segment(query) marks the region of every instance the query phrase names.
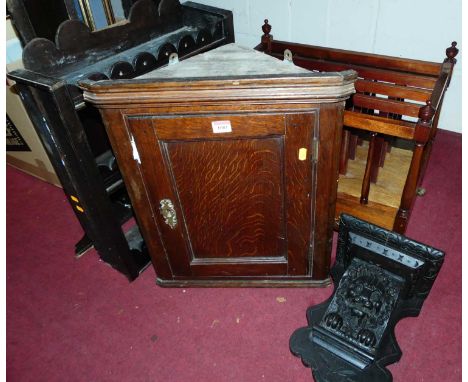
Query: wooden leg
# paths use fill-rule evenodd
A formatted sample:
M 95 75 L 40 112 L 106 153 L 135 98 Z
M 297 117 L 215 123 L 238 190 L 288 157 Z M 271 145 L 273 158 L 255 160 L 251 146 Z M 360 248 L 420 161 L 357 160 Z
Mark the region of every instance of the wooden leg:
M 352 134 L 351 132 L 349 143 L 349 153 L 348 158 L 352 160 L 355 160 L 356 155 L 356 151 L 358 142 L 358 138 L 357 134 Z
M 361 204 L 368 204 L 368 199 L 370 188 L 371 177 L 371 173 L 373 165 L 374 155 L 376 141 L 377 133 L 372 132 L 370 141 L 365 172 L 362 185 L 360 201 Z
M 350 131 L 347 129 L 343 129 L 342 136 L 342 142 L 341 147 L 340 158 L 339 173 L 343 175 L 346 174 L 347 170 L 348 155 L 349 147 L 350 135 Z
M 424 148 L 424 152 L 422 160 L 421 170 L 419 174 L 418 187 L 421 187 L 422 182 L 424 178 L 427 166 L 431 153 L 433 144 L 437 134 L 438 129 L 433 127 L 430 132 L 428 140 Z M 440 114 L 440 107 L 434 117 L 433 122 L 433 126 L 437 126 Z
M 420 173 L 424 149 L 425 145 L 421 143 L 416 143 L 407 179 L 403 191 L 400 207 L 397 213 L 393 229 L 396 233 L 404 234 L 405 232 L 409 217 L 411 208 L 415 197 L 418 184 L 418 178 Z
M 388 151 L 388 148 L 389 144 L 387 140 L 385 139 L 384 139 L 382 148 L 380 157 L 379 166 L 380 167 L 384 167 L 385 159 L 386 159 L 386 155 Z
M 393 137 L 389 137 L 387 140 L 387 145 L 386 150 L 387 148 L 387 153 L 391 153 L 392 145 L 394 143 L 394 139 Z
M 382 153 L 384 149 L 384 137 L 380 136 L 376 136 L 374 145 L 373 154 L 372 164 L 371 171 L 371 181 L 373 183 L 377 183 L 378 173 L 381 162 Z M 385 153 L 382 154 L 385 155 Z
M 424 149 L 424 151 L 422 159 L 421 169 L 418 180 L 418 187 L 420 187 L 424 178 L 428 162 L 432 149 L 432 147 L 434 139 L 432 138 L 431 140 L 430 138 Z

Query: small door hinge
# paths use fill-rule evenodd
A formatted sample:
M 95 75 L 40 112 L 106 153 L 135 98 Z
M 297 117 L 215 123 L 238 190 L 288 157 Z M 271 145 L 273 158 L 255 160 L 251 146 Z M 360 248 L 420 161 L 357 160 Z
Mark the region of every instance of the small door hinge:
M 318 162 L 318 158 L 319 144 L 319 140 L 316 138 L 314 138 L 312 142 L 312 161 L 314 162 Z

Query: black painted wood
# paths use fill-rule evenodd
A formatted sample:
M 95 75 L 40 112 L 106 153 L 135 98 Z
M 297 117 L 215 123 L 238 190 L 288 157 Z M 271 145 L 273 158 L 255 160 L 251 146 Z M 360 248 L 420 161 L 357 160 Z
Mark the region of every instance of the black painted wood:
M 18 36 L 23 45 L 27 44 L 28 42 L 38 36 L 31 21 L 28 13 L 24 3 L 20 0 L 6 0 L 7 11 L 10 15 L 13 24 L 18 34 Z
M 92 243 L 103 260 L 132 280 L 149 264 L 150 260 L 137 226 L 126 233 L 120 226 L 132 217 L 132 208 L 109 144 L 99 113 L 83 101 L 82 92 L 76 85 L 78 81 L 89 78 L 93 80 L 130 78 L 166 64 L 170 53 L 178 52 L 181 59 L 234 41 L 232 12 L 188 2 L 181 5 L 178 0 L 139 0 L 130 9 L 128 23 L 103 30 L 92 32 L 83 24 L 75 20 L 64 21 L 59 27 L 54 42 L 43 38 L 33 38 L 25 47 L 23 54 L 25 69 L 9 73 L 8 77 L 16 81 L 16 86 L 36 130 L 60 180 L 72 208 L 84 231 L 86 239 L 77 241 L 76 252 L 79 256 Z
M 150 53 L 146 52 L 143 52 L 136 55 L 133 64 L 134 65 L 136 74 L 139 75 L 143 74 L 152 70 L 156 68 L 158 63 L 156 58 L 155 57 L 155 56 Z
M 317 382 L 333 382 L 350 381 L 371 382 L 392 381 L 392 374 L 384 367 L 400 360 L 402 353 L 396 341 L 394 329 L 400 319 L 410 316 L 418 316 L 425 299 L 428 295 L 443 263 L 444 255 L 441 251 L 348 215 L 341 214 L 336 260 L 331 272 L 336 290 L 328 300 L 316 306 L 310 307 L 307 312 L 308 326 L 295 331 L 290 340 L 290 348 L 293 354 L 300 357 L 305 365 L 312 368 L 313 376 Z

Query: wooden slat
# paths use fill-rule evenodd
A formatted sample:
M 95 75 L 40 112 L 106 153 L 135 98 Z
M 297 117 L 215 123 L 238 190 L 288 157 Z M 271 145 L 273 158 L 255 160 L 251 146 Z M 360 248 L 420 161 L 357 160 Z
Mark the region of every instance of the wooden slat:
M 418 117 L 420 107 L 424 105 L 417 104 L 382 98 L 360 94 L 358 93 L 353 96 L 353 105 L 359 107 L 397 114 L 409 116 L 414 117 Z
M 373 131 L 387 135 L 407 139 L 412 139 L 414 135 L 414 123 L 398 120 L 389 119 L 373 116 L 351 111 L 345 111 L 344 116 L 344 126 L 352 127 L 368 131 Z
M 312 58 L 341 62 L 349 64 L 362 65 L 366 65 L 377 68 L 391 69 L 419 74 L 428 75 L 438 77 L 441 67 L 440 63 L 396 57 L 381 55 L 352 51 L 316 46 L 279 41 L 272 41 L 272 52 L 283 54 L 285 49 L 289 49 L 295 54 Z
M 344 193 L 339 192 L 337 199 L 335 217 L 338 218 L 341 213 L 347 213 L 362 219 L 373 223 L 390 230 L 393 228 L 394 220 L 398 209 L 394 207 L 370 201 L 365 205 L 360 204 L 360 198 Z
M 394 71 L 357 65 L 308 58 L 297 55 L 293 56 L 293 60 L 296 65 L 310 70 L 327 71 L 340 71 L 352 69 L 358 72 L 358 76 L 362 78 L 397 83 L 403 85 L 419 87 L 429 89 L 433 89 L 437 79 L 433 77 Z M 273 55 L 279 58 L 281 55 Z
M 373 81 L 358 79 L 355 84 L 356 91 L 386 95 L 392 97 L 401 98 L 424 102 L 430 99 L 432 94 L 430 90 L 412 87 L 402 86 L 392 84 Z

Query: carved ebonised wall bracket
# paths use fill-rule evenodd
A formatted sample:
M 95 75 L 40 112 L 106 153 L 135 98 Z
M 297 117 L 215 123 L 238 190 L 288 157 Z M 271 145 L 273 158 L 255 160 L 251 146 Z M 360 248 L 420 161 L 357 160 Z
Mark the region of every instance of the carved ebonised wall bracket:
M 290 340 L 290 347 L 293 354 L 301 357 L 305 365 L 312 368 L 313 376 L 317 382 L 352 381 L 392 381 L 392 376 L 385 366 L 398 361 L 402 354 L 394 336 L 394 327 L 401 318 L 418 315 L 441 267 L 444 257 L 443 252 L 353 217 L 343 214 L 340 219 L 340 225 L 336 258 L 336 263 L 331 271 L 336 290 L 328 300 L 316 306 L 310 307 L 307 312 L 308 326 L 295 331 Z

